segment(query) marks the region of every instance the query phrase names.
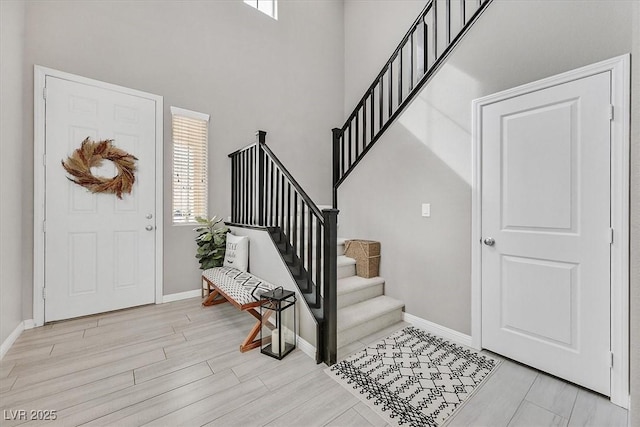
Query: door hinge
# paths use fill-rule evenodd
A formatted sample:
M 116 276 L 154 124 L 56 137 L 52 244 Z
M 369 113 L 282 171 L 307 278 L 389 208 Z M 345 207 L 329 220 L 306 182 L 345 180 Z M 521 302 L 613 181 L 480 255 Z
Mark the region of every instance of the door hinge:
M 43 89 L 43 99 L 46 100 L 47 98 L 47 89 L 45 86 Z
M 43 166 L 46 166 L 46 154 L 43 154 Z
M 45 300 L 46 298 L 46 289 L 44 286 L 42 289 L 42 299 Z
M 615 229 L 611 228 L 609 230 L 609 244 L 613 244 L 614 242 L 614 230 Z
M 609 352 L 609 368 L 613 368 L 614 364 L 614 354 L 613 352 Z
M 43 219 L 42 228 L 43 233 L 46 233 L 46 220 L 44 220 Z
M 609 120 L 613 120 L 614 118 L 614 105 L 610 104 L 609 107 Z

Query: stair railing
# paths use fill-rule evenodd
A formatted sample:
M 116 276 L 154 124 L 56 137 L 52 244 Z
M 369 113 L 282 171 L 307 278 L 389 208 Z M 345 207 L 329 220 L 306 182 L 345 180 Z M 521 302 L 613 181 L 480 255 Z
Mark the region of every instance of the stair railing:
M 386 130 L 396 119 L 420 90 L 432 77 L 454 48 L 492 0 L 455 0 L 453 7 L 452 0 L 429 0 L 400 43 L 341 128 L 333 128 L 333 206 L 337 208 L 337 189 Z M 440 10 L 444 3 L 444 11 Z
M 257 131 L 256 142 L 230 154 L 231 162 L 231 223 L 236 225 L 262 227 L 272 230 L 277 229 L 286 240 L 283 246 L 304 270 L 298 285 L 318 324 L 317 345 L 317 361 L 330 365 L 336 363 L 337 341 L 337 300 L 336 296 L 337 274 L 337 209 L 320 210 L 277 157 L 265 143 L 266 131 Z

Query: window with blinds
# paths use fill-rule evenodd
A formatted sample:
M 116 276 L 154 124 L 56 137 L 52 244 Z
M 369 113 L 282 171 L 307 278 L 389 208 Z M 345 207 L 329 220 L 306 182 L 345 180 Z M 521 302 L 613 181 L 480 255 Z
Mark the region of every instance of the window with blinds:
M 277 20 L 277 0 L 244 0 L 244 4 L 245 3 L 264 13 L 273 18 Z
M 188 224 L 195 223 L 198 216 L 207 217 L 208 193 L 207 177 L 208 171 L 207 151 L 208 143 L 208 129 L 209 115 L 171 106 L 172 120 L 173 154 L 172 210 L 173 224 Z

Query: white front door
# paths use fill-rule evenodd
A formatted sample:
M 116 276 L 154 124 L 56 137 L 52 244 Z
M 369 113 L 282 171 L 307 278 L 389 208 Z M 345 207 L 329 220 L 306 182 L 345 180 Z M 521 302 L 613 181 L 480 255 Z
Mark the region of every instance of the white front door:
M 482 266 L 482 346 L 488 349 L 606 395 L 610 395 L 610 137 L 611 72 L 603 72 L 548 88 L 522 94 L 483 107 L 482 118 Z
M 154 101 L 138 96 L 54 77 L 46 76 L 45 185 L 45 322 L 54 321 L 150 303 L 155 301 L 155 265 L 156 243 L 155 233 L 156 157 L 156 106 Z M 121 201 L 115 194 L 99 193 L 95 194 L 69 180 L 61 163 L 77 149 L 87 136 L 95 141 L 112 139 L 115 146 L 137 157 L 134 185 L 131 194 L 123 194 Z M 94 175 L 109 177 L 117 175 L 113 163 L 104 160 L 104 165 L 93 171 Z

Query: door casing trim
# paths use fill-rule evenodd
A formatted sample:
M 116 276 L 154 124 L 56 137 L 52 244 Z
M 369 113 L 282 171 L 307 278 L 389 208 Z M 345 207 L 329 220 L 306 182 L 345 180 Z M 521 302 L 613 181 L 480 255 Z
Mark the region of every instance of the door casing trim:
M 45 218 L 45 171 L 43 161 L 45 153 L 45 100 L 43 96 L 47 76 L 54 77 L 74 82 L 148 99 L 155 102 L 155 141 L 156 153 L 155 176 L 156 187 L 155 194 L 156 239 L 155 250 L 155 304 L 162 303 L 163 283 L 163 172 L 163 96 L 156 95 L 84 77 L 41 66 L 35 64 L 34 69 L 34 178 L 33 267 L 33 314 L 34 326 L 43 326 L 45 318 L 45 310 L 43 294 L 43 290 L 45 279 L 45 243 L 43 226 Z
M 482 349 L 482 291 L 481 250 L 482 222 L 481 213 L 482 193 L 482 110 L 484 106 L 528 93 L 551 87 L 607 71 L 611 73 L 611 103 L 614 107 L 614 116 L 611 122 L 611 226 L 614 230 L 614 241 L 611 247 L 611 316 L 610 321 L 611 351 L 613 355 L 613 366 L 611 370 L 611 402 L 627 409 L 629 405 L 629 256 L 630 158 L 630 55 L 627 54 L 580 68 L 474 100 L 472 104 L 472 273 L 471 329 L 472 346 L 478 349 Z

